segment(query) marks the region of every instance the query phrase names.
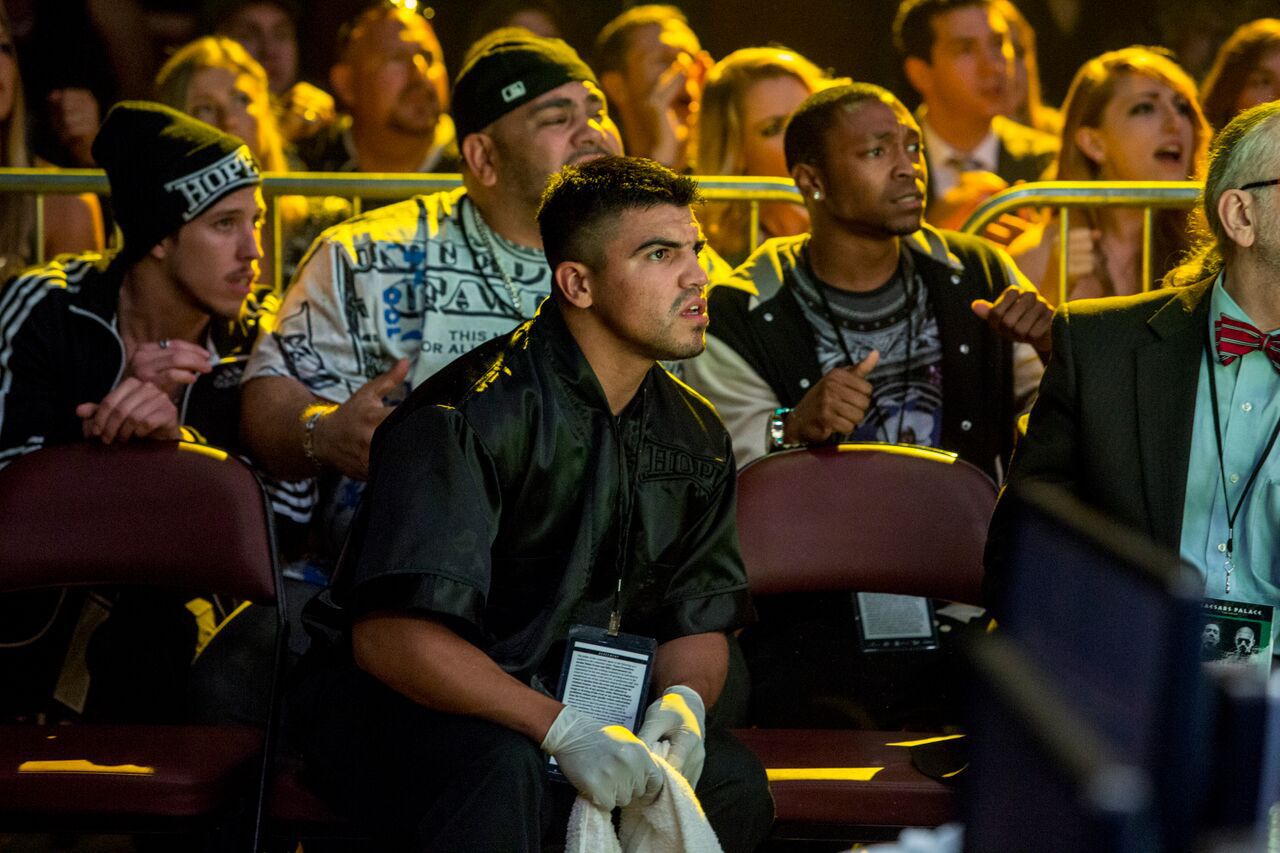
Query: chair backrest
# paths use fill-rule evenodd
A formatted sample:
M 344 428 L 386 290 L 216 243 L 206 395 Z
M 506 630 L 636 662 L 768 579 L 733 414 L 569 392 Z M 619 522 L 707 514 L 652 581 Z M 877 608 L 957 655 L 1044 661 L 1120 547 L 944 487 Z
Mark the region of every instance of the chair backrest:
M 983 549 L 996 495 L 995 484 L 980 470 L 949 453 L 923 448 L 875 444 L 847 444 L 836 447 L 812 448 L 773 453 L 743 468 L 738 480 L 737 520 L 743 556 L 753 594 L 799 591 L 850 590 L 920 595 L 980 605 Z
M 0 592 L 56 586 L 143 584 L 230 595 L 264 604 L 275 604 L 277 586 L 273 534 L 265 494 L 255 475 L 242 463 L 222 451 L 183 442 L 136 441 L 114 447 L 87 442 L 43 449 L 19 458 L 0 471 Z

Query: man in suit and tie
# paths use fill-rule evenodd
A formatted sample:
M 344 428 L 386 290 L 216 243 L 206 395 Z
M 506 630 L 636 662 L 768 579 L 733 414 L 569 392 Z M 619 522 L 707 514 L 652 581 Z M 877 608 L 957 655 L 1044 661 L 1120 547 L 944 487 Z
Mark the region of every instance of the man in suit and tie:
M 1001 116 L 1005 106 L 1006 90 L 1012 81 L 1013 51 L 1008 25 L 990 0 L 902 0 L 894 24 L 894 42 L 903 58 L 905 76 L 924 101 L 918 113 L 930 175 L 928 220 L 937 227 L 958 228 L 973 209 L 989 195 L 1017 181 L 1037 181 L 1053 161 L 1059 144 L 1054 137 Z
M 1216 138 L 1202 201 L 1209 232 L 1191 261 L 1171 273 L 1167 288 L 1132 296 L 1070 302 L 1061 306 L 1053 322 L 1053 351 L 1026 434 L 1014 456 L 1007 485 L 1041 481 L 1056 483 L 1181 556 L 1203 573 L 1206 597 L 1280 606 L 1280 452 L 1275 442 L 1280 431 L 1280 103 L 1273 102 L 1240 114 Z M 998 613 L 1010 577 L 1004 554 L 1013 521 L 1002 498 L 993 519 L 987 551 L 987 602 Z

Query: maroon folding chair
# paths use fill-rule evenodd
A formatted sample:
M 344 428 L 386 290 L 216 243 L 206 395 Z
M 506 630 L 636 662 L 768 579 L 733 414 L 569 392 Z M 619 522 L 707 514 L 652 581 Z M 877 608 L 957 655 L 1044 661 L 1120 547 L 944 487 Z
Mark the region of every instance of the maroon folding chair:
M 265 725 L 0 725 L 0 825 L 16 830 L 184 832 L 235 816 L 232 827 L 248 813 L 245 850 L 258 851 L 265 776 L 273 746 L 286 625 L 268 499 L 252 471 L 220 450 L 181 442 L 140 442 L 107 447 L 88 442 L 39 450 L 14 461 L 0 473 L 0 592 L 83 586 L 144 586 L 231 596 L 276 608 L 276 624 L 268 718 Z
M 745 467 L 739 475 L 737 517 L 741 548 L 752 592 L 757 597 L 790 592 L 880 592 L 921 596 L 981 604 L 982 554 L 997 491 L 988 476 L 952 454 L 927 448 L 868 443 L 795 450 L 771 454 Z M 777 836 L 874 840 L 904 826 L 935 826 L 958 815 L 953 789 L 919 772 L 911 762 L 908 744 L 937 737 L 928 733 L 752 728 L 735 732 L 761 759 L 769 773 L 777 810 Z

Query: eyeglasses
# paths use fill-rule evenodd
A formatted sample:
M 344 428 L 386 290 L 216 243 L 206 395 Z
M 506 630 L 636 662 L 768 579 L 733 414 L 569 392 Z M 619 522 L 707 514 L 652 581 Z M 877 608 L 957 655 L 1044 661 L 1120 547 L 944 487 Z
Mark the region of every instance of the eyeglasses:
M 1241 191 L 1271 186 L 1276 185 L 1280 185 L 1280 178 L 1275 179 L 1252 182 L 1244 185 L 1239 188 Z

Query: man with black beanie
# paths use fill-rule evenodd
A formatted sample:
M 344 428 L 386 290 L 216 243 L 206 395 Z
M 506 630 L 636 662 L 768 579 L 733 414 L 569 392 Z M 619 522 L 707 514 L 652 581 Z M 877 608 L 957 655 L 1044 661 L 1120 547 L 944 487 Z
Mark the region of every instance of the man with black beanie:
M 124 242 L 115 252 L 61 256 L 10 281 L 0 292 L 0 465 L 42 447 L 88 440 L 105 443 L 186 438 L 234 450 L 238 447 L 239 379 L 260 311 L 248 298 L 261 256 L 259 229 L 264 210 L 259 168 L 243 141 L 163 105 L 126 101 L 111 109 L 95 139 L 92 154 L 107 172 L 115 216 Z M 86 666 L 77 666 L 69 653 L 54 699 L 50 696 L 70 631 L 49 630 L 42 642 L 8 650 L 0 661 L 0 678 L 13 666 L 24 673 L 0 703 L 0 713 L 43 711 L 59 716 L 72 713 L 93 719 L 140 718 L 171 721 L 182 714 L 184 687 L 195 649 L 196 626 L 181 600 L 136 593 L 97 593 L 85 614 L 109 605 L 112 614 L 95 635 Z M 0 606 L 0 624 L 13 627 L 32 617 L 37 625 L 78 618 L 77 592 L 44 606 L 8 598 Z M 271 483 L 273 505 L 287 517 L 290 491 Z M 64 675 L 92 670 L 92 680 Z
M 125 101 L 110 111 L 92 146 L 95 159 L 107 172 L 115 215 L 124 243 L 115 253 L 67 255 L 25 273 L 5 287 L 0 304 L 0 464 L 39 447 L 89 438 L 107 443 L 146 438 L 176 439 L 183 425 L 219 446 L 237 445 L 238 403 L 236 384 L 256 316 L 241 316 L 261 259 L 259 228 L 263 212 L 259 168 L 243 141 L 159 104 Z
M 328 230 L 314 244 L 287 293 L 274 329 L 260 337 L 245 373 L 243 434 L 257 457 L 275 475 L 294 479 L 329 472 L 343 475 L 324 503 L 329 537 L 339 544 L 366 477 L 372 432 L 410 389 L 462 354 L 528 320 L 550 291 L 550 277 L 536 220 L 538 200 L 549 177 L 563 166 L 619 152 L 620 141 L 592 72 L 566 43 L 513 29 L 494 32 L 471 48 L 455 83 L 452 99 L 462 158 L 463 189 L 418 197 L 379 209 Z

